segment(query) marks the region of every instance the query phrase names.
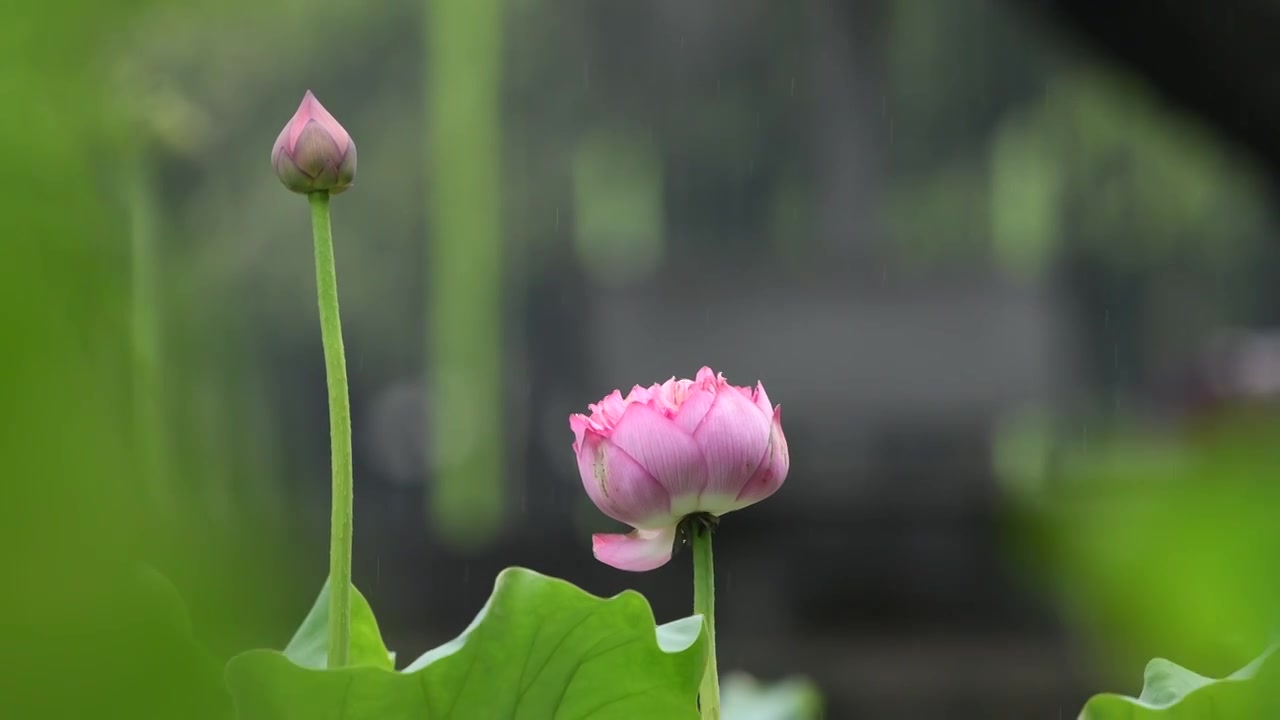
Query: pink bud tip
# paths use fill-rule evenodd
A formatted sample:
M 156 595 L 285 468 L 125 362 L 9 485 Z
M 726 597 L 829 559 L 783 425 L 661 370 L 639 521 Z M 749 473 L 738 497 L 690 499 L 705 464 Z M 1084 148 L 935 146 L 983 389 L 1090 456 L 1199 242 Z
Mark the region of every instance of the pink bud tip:
M 272 149 L 272 163 L 278 177 L 288 189 L 300 193 L 323 191 L 335 194 L 345 191 L 353 182 L 356 170 L 357 153 L 355 144 L 348 133 L 308 89 L 294 115 L 281 131 Z

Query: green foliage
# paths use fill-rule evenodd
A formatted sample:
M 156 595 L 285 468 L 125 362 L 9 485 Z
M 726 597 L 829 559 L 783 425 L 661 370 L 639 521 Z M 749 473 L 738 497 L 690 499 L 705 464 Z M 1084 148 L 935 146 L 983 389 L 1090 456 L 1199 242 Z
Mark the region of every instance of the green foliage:
M 369 664 L 333 670 L 314 669 L 314 661 L 324 656 L 322 597 L 286 653 L 256 649 L 232 659 L 226 673 L 240 720 L 424 720 L 452 718 L 510 718 L 532 720 L 551 718 L 696 718 L 696 691 L 707 657 L 701 618 L 696 616 L 655 628 L 651 610 L 642 596 L 630 591 L 608 599 L 594 597 L 566 582 L 515 567 L 500 574 L 489 602 L 460 637 L 423 655 L 399 673 L 382 664 L 385 655 L 371 611 L 361 599 L 353 620 L 353 637 L 362 639 L 358 655 Z
M 0 664 L 0 714 L 7 718 L 111 720 L 217 720 L 231 713 L 218 662 L 197 647 L 183 605 L 167 579 L 141 566 L 189 564 L 207 578 L 224 566 L 223 544 L 211 540 L 205 523 L 217 507 L 205 497 L 181 507 L 199 511 L 160 514 L 130 422 L 139 413 L 131 395 L 131 352 L 141 344 L 130 332 L 128 168 L 119 101 L 104 78 L 113 68 L 108 51 L 128 42 L 130 25 L 149 2 L 130 0 L 121 3 L 71 2 L 15 4 L 0 25 L 0 92 L 9 110 L 0 117 L 0 144 L 6 171 L 0 179 L 0 331 L 6 351 L 0 355 L 0 391 L 7 420 L 0 424 L 0 448 L 6 479 L 0 486 L 0 561 L 5 573 L 0 599 Z M 191 595 L 203 605 L 202 621 L 221 614 L 225 597 L 235 593 L 238 628 L 252 626 L 257 607 L 246 607 L 241 590 L 210 584 L 206 592 Z M 187 476 L 172 481 L 173 493 L 185 501 L 195 494 Z M 238 558 L 240 579 L 251 573 L 244 555 Z M 212 472 L 224 467 L 221 454 L 206 465 Z M 159 532 L 177 526 L 187 532 Z M 187 541 L 198 534 L 200 548 Z
M 1265 202 L 1258 176 L 1198 126 L 1166 112 L 1155 97 L 1132 79 L 1086 65 L 1056 77 L 1039 103 L 1028 107 L 1024 120 L 1037 128 L 1043 146 L 1052 148 L 1062 175 L 1063 207 L 1073 218 L 1073 239 L 1118 265 L 1151 264 L 1179 254 L 1221 266 L 1244 260 L 1259 231 L 1265 228 Z
M 1064 244 L 1082 250 L 1112 267 L 1133 269 L 1190 260 L 1219 270 L 1248 267 L 1272 223 L 1262 178 L 1248 163 L 1199 126 L 1175 114 L 1140 83 L 1113 68 L 1090 62 L 1047 63 L 1050 53 L 1010 31 L 1005 16 L 990 10 L 894 1 L 891 7 L 890 82 L 894 108 L 892 170 L 882 219 L 894 253 L 913 264 L 963 264 L 992 259 L 1002 268 L 1033 277 L 1045 270 Z M 973 78 L 981 77 L 984 91 L 974 93 Z M 1009 56 L 1024 56 L 1027 62 L 1008 64 Z M 968 25 L 974 32 L 955 32 Z
M 1002 468 L 1037 534 L 1021 538 L 1029 566 L 1053 578 L 1077 624 L 1090 628 L 1106 671 L 1120 671 L 1156 654 L 1172 656 L 1206 671 L 1205 676 L 1161 658 L 1147 664 L 1143 689 L 1137 698 L 1108 693 L 1091 698 L 1080 717 L 1084 720 L 1159 720 L 1165 718 L 1211 718 L 1237 720 L 1280 716 L 1275 647 L 1234 673 L 1228 673 L 1256 653 L 1259 639 L 1272 636 L 1280 613 L 1280 582 L 1272 571 L 1280 549 L 1280 530 L 1273 521 L 1280 490 L 1273 481 L 1280 459 L 1276 419 L 1261 413 L 1216 416 L 1175 435 L 1134 432 L 1126 427 L 1089 426 L 1087 439 L 1046 448 L 1042 422 L 1036 432 L 1002 451 Z
M 882 222 L 899 255 L 912 264 L 923 266 L 972 263 L 985 257 L 979 250 L 984 247 L 990 234 L 990 191 L 987 186 L 985 166 L 971 158 L 962 157 L 933 168 L 928 172 L 902 178 L 892 185 L 886 199 Z
M 1272 647 L 1244 668 L 1221 679 L 1207 678 L 1164 659 L 1154 659 L 1148 664 L 1144 674 L 1144 685 L 1140 696 L 1135 698 L 1114 694 L 1101 694 L 1091 698 L 1080 715 L 1080 720 L 1162 720 L 1166 718 L 1203 718 L 1217 720 L 1251 720 L 1275 716 L 1280 707 L 1276 681 L 1280 672 L 1280 661 L 1274 660 L 1276 647 Z
M 328 614 L 330 605 L 329 580 L 326 580 L 311 610 L 285 649 L 283 654 L 300 668 L 323 669 L 327 666 L 328 634 Z M 351 616 L 350 661 L 351 666 L 370 666 L 394 670 L 394 656 L 385 647 L 374 614 L 367 601 L 359 591 L 352 586 Z
M 4 718 L 120 720 L 227 720 L 233 710 L 221 681 L 220 665 L 196 643 L 183 602 L 168 580 L 150 568 L 114 564 L 70 578 L 49 573 L 43 579 L 58 584 L 37 587 L 26 583 L 6 585 L 1 626 L 5 638 L 0 650 L 6 673 L 0 681 L 0 705 Z M 81 603 L 81 607 L 67 607 L 70 601 Z
M 583 139 L 575 148 L 573 157 L 574 205 L 574 240 L 579 259 L 596 282 L 621 284 L 642 280 L 659 267 L 663 258 L 662 218 L 662 161 L 656 144 L 639 132 L 600 131 Z
M 1100 427 L 1090 428 L 1089 442 L 1058 449 L 1052 476 L 1032 513 L 1040 536 L 1026 539 L 1043 541 L 1029 566 L 1052 576 L 1075 620 L 1094 630 L 1108 661 L 1117 669 L 1158 654 L 1175 656 L 1193 665 L 1225 672 L 1256 652 L 1257 639 L 1271 636 L 1280 613 L 1280 580 L 1273 570 L 1280 553 L 1280 527 L 1276 526 L 1274 509 L 1280 504 L 1280 487 L 1273 481 L 1280 461 L 1276 419 L 1253 418 L 1202 426 L 1195 433 L 1173 438 L 1117 432 L 1108 437 Z

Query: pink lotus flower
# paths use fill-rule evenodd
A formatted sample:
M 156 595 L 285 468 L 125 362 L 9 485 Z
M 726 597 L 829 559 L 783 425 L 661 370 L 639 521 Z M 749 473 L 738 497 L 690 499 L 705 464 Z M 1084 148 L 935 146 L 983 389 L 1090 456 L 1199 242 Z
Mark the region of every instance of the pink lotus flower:
M 355 144 L 347 132 L 308 90 L 295 114 L 282 130 L 272 150 L 272 164 L 279 178 L 288 189 L 300 193 L 323 191 L 337 194 L 349 188 L 355 177 L 357 156 Z
M 730 385 L 719 375 L 704 366 L 693 380 L 675 378 L 648 388 L 635 386 L 625 398 L 617 390 L 590 407 L 591 415 L 576 414 L 569 416 L 580 473 L 587 494 L 603 513 L 636 529 L 627 535 L 594 534 L 593 549 L 596 559 L 619 569 L 644 572 L 669 562 L 679 522 L 688 515 L 705 513 L 716 516 L 746 507 L 772 495 L 786 479 L 790 457 L 780 422 L 780 407 L 773 407 L 762 385 L 751 388 Z

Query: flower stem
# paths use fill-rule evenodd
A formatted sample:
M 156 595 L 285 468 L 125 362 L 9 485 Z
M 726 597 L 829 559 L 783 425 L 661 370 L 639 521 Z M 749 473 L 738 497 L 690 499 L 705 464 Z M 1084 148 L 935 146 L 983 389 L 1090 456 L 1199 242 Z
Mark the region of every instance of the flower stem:
M 346 369 L 337 291 L 336 272 L 329 209 L 329 192 L 320 191 L 309 194 L 314 240 L 318 300 L 328 391 L 332 476 L 332 501 L 329 585 L 328 648 L 328 668 L 345 666 L 349 661 L 351 626 L 351 597 L 353 480 L 350 413 Z
M 716 659 L 714 610 L 714 571 L 712 553 L 712 525 L 694 520 L 690 528 L 694 570 L 694 612 L 703 616 L 708 637 L 708 660 L 699 691 L 699 702 L 702 720 L 720 720 L 720 702 L 718 673 Z

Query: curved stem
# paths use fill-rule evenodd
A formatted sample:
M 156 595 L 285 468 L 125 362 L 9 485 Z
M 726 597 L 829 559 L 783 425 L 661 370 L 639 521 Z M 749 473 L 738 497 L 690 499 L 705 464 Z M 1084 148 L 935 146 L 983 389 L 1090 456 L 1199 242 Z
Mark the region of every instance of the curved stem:
M 328 390 L 332 476 L 332 502 L 329 589 L 328 646 L 328 667 L 333 668 L 346 665 L 349 659 L 351 627 L 351 589 L 353 480 L 350 413 L 346 369 L 337 291 L 336 273 L 329 210 L 329 192 L 322 191 L 309 194 L 314 240 L 318 301 Z
M 714 570 L 712 554 L 712 527 L 708 524 L 696 521 L 691 523 L 690 531 L 694 569 L 694 612 L 703 616 L 708 638 L 708 660 L 699 691 L 699 702 L 702 720 L 720 720 L 720 701 L 715 639 L 714 604 Z

